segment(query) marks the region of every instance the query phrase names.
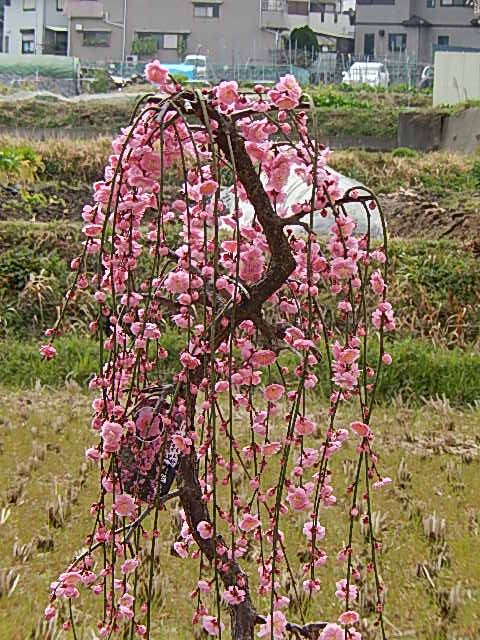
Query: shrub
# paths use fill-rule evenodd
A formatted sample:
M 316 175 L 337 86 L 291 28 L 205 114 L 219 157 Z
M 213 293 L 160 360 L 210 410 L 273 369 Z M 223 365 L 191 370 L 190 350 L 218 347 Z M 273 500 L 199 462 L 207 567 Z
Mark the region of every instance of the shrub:
M 418 156 L 418 152 L 416 150 L 404 147 L 398 147 L 392 151 L 392 156 L 394 157 L 405 158 L 413 158 Z

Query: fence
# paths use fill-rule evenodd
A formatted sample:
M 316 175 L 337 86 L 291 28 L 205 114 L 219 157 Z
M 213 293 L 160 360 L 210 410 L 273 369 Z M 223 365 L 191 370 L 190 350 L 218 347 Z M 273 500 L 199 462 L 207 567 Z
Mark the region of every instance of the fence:
M 9 90 L 13 89 L 43 91 L 48 91 L 62 95 L 71 96 L 79 93 L 80 64 L 78 59 L 51 55 L 29 55 L 17 56 L 6 54 L 0 54 L 0 84 Z
M 121 86 L 127 81 L 134 81 L 144 76 L 145 62 L 131 63 L 89 63 L 81 68 L 76 66 L 74 72 L 63 69 L 59 72 L 54 65 L 63 60 L 61 56 L 28 56 L 35 59 L 28 70 L 21 71 L 15 64 L 1 64 L 3 56 L 0 55 L 0 83 L 11 89 L 40 91 L 45 90 L 67 96 L 83 92 L 109 91 L 114 85 Z M 221 64 L 207 64 L 207 81 L 218 83 L 223 80 L 234 80 L 242 82 L 273 84 L 285 73 L 292 73 L 302 85 L 322 85 L 341 84 L 343 77 L 343 73 L 349 70 L 352 64 L 359 61 L 375 61 L 347 54 L 322 52 L 314 54 L 292 50 L 290 54 L 284 51 L 275 53 L 270 63 L 260 64 L 241 63 Z M 381 62 L 387 67 L 390 77 L 390 85 L 403 85 L 413 90 L 418 86 L 422 70 L 426 65 L 411 59 L 386 59 L 376 61 Z M 98 82 L 98 70 L 103 71 L 104 82 Z M 46 58 L 53 58 L 55 64 L 46 65 Z M 302 57 L 306 65 L 294 64 Z M 292 57 L 291 61 L 284 62 L 286 57 Z

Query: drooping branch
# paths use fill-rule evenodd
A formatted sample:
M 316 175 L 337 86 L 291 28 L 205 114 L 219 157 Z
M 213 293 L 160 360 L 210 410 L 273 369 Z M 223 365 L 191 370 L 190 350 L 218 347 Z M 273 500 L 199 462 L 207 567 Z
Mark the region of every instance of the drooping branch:
M 219 126 L 215 133 L 215 138 L 221 151 L 226 158 L 233 152 L 238 179 L 244 188 L 254 209 L 256 216 L 264 231 L 271 254 L 271 260 L 265 277 L 250 288 L 248 297 L 244 295 L 235 310 L 234 326 L 222 329 L 223 316 L 216 319 L 215 343 L 218 347 L 225 339 L 242 321 L 249 319 L 256 323 L 261 321 L 263 304 L 284 285 L 296 266 L 281 220 L 276 214 L 258 175 L 246 150 L 244 141 L 237 132 L 233 121 L 209 107 L 209 116 L 217 121 Z M 200 549 L 211 563 L 217 556 L 217 561 L 228 566 L 228 570 L 223 570 L 220 575 L 226 588 L 237 585 L 239 576 L 241 576 L 246 599 L 238 605 L 230 607 L 232 635 L 233 640 L 251 640 L 254 636 L 254 628 L 258 620 L 257 612 L 252 604 L 247 577 L 235 559 L 229 560 L 226 554 L 227 545 L 223 541 L 221 537 L 217 537 L 217 554 L 215 554 L 215 541 L 202 539 L 197 530 L 197 526 L 203 521 L 211 522 L 208 508 L 202 497 L 196 455 L 193 449 L 190 454 L 182 458 L 177 477 L 181 503 L 191 532 Z M 190 421 L 194 422 L 195 402 L 190 399 Z M 197 114 L 203 118 L 202 110 L 197 104 Z M 225 548 L 224 553 L 218 553 L 219 548 Z

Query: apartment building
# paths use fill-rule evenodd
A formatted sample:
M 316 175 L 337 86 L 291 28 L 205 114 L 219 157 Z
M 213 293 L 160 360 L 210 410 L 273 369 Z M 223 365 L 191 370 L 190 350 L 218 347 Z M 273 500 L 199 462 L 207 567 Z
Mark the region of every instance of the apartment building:
M 321 46 L 329 50 L 346 50 L 353 46 L 353 32 L 352 19 L 355 0 L 6 0 L 5 17 L 4 52 L 31 54 L 54 53 L 76 56 L 85 61 L 119 61 L 131 54 L 139 53 L 140 57 L 157 57 L 166 62 L 176 62 L 187 53 L 206 54 L 211 62 L 225 65 L 270 62 L 283 46 L 283 39 L 296 27 L 309 25 L 317 35 Z M 148 42 L 148 54 L 144 53 Z
M 356 15 L 355 53 L 359 56 L 364 56 L 380 59 L 386 58 L 395 59 L 407 58 L 425 63 L 432 61 L 436 49 L 470 50 L 480 49 L 479 2 L 475 0 L 357 0 Z
M 46 54 L 67 55 L 68 47 L 68 18 L 63 12 L 64 0 L 7 0 L 4 4 L 3 45 L 3 52 L 16 55 L 23 54 Z
M 319 43 L 323 49 L 349 53 L 353 48 L 354 30 L 353 21 L 355 2 L 351 0 L 345 0 L 333 2 L 326 0 L 296 0 L 291 1 L 275 0 L 261 0 L 261 19 L 260 28 L 267 30 L 273 29 L 276 34 L 289 34 L 293 29 L 307 25 L 316 33 Z

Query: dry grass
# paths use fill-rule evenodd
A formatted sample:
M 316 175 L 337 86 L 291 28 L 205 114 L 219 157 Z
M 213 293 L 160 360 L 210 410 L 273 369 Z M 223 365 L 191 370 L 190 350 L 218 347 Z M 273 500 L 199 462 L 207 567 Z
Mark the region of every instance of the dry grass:
M 48 180 L 68 181 L 75 183 L 86 183 L 101 179 L 103 169 L 111 152 L 111 138 L 101 135 L 95 138 L 78 140 L 67 138 L 51 139 L 43 141 L 28 140 L 28 144 L 34 151 L 40 155 L 45 167 L 43 174 L 38 177 Z M 6 147 L 13 147 L 25 145 L 25 140 L 14 136 L 0 135 L 0 149 Z
M 330 165 L 337 170 L 362 182 L 377 192 L 389 193 L 401 187 L 405 188 L 423 186 L 428 189 L 440 191 L 462 189 L 469 186 L 474 187 L 476 178 L 471 174 L 476 158 L 459 154 L 443 152 L 421 153 L 411 152 L 413 155 L 403 156 L 402 150 L 391 153 L 365 151 L 360 149 L 334 151 Z M 45 170 L 41 179 L 78 182 L 90 182 L 101 178 L 105 164 L 111 151 L 111 138 L 100 135 L 96 138 L 79 140 L 64 138 L 41 141 L 29 140 L 28 145 L 40 155 L 45 165 Z M 9 147 L 25 146 L 25 139 L 0 134 L 0 148 Z
M 383 471 L 395 479 L 393 487 L 375 495 L 379 537 L 385 542 L 380 567 L 388 587 L 386 614 L 389 637 L 478 639 L 480 631 L 480 606 L 478 593 L 480 512 L 476 482 L 480 468 L 479 411 L 462 413 L 452 410 L 446 402 L 432 402 L 418 411 L 402 405 L 378 409 L 374 423 Z M 18 574 L 18 581 L 11 595 L 0 596 L 0 639 L 50 638 L 40 616 L 47 600 L 48 586 L 82 544 L 91 523 L 87 507 L 95 499 L 96 471 L 82 467 L 84 449 L 93 439 L 88 429 L 89 399 L 72 386 L 61 392 L 38 391 L 17 393 L 0 392 L 0 441 L 1 445 L 0 540 L 0 586 L 8 581 L 11 590 Z M 195 585 L 197 566 L 169 555 L 175 529 L 175 505 L 171 504 L 161 519 L 160 554 L 154 622 L 154 638 L 192 639 L 190 590 Z M 353 448 L 350 444 L 334 465 L 339 506 L 320 514 L 328 533 L 325 546 L 330 558 L 322 574 L 323 591 L 307 616 L 314 618 L 336 618 L 338 610 L 332 590 L 333 580 L 342 577 L 342 568 L 335 563 L 335 551 L 345 543 L 347 506 L 343 497 L 352 469 Z M 84 593 L 81 639 L 92 639 L 95 601 Z M 292 559 L 300 547 L 301 518 L 291 515 L 286 526 Z M 326 410 L 316 403 L 313 410 L 320 424 L 325 424 Z M 363 589 L 363 615 L 371 608 L 370 592 Z M 365 638 L 376 638 L 374 631 L 365 622 Z M 347 423 L 351 409 L 345 409 L 341 418 Z M 247 480 L 239 475 L 240 492 Z M 284 429 L 282 420 L 275 425 L 277 432 Z M 359 531 L 356 546 L 360 549 L 362 536 Z
M 474 157 L 455 153 L 440 152 L 422 153 L 411 152 L 412 155 L 402 156 L 394 153 L 371 152 L 356 149 L 352 150 L 339 150 L 332 153 L 331 166 L 335 169 L 362 182 L 378 193 L 389 193 L 401 187 L 405 188 L 423 186 L 428 188 L 447 189 L 454 189 L 458 186 L 464 186 L 463 182 L 467 181 L 474 165 Z M 460 179 L 462 184 L 457 184 Z

